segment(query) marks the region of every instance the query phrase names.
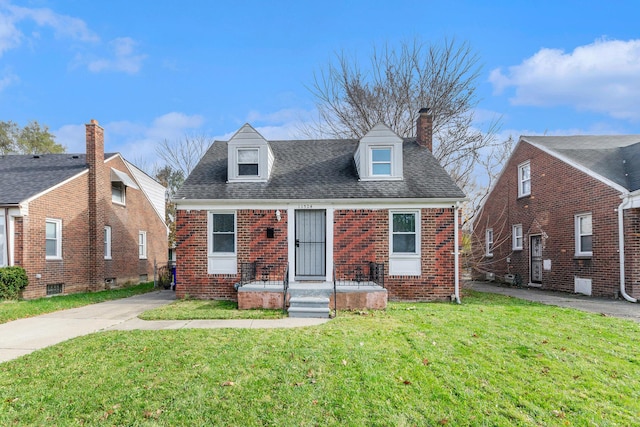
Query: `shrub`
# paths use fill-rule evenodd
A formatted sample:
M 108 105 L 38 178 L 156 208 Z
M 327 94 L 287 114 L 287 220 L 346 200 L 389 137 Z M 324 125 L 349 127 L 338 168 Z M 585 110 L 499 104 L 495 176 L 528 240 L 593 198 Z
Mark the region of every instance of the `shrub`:
M 0 299 L 18 299 L 22 290 L 28 285 L 28 278 L 24 268 L 16 266 L 9 267 L 0 268 Z

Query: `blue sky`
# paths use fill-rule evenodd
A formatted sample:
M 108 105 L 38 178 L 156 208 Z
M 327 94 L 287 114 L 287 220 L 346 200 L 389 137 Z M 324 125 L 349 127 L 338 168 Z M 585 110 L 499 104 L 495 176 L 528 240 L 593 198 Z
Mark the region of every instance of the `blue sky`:
M 0 0 L 0 120 L 11 120 L 23 125 L 32 119 L 47 125 L 70 152 L 84 152 L 84 124 L 95 117 L 106 130 L 106 151 L 120 151 L 127 159 L 149 166 L 156 161 L 155 146 L 164 139 L 177 140 L 186 134 L 226 139 L 247 121 L 269 139 L 299 137 L 299 123 L 314 117 L 314 100 L 306 87 L 312 83 L 313 75 L 341 51 L 365 61 L 372 47 L 415 39 L 438 43 L 445 38 L 468 41 L 483 65 L 478 88 L 479 102 L 477 114 L 479 121 L 502 117 L 501 135 L 627 133 L 640 134 L 640 37 L 638 27 L 639 1 L 404 1 L 292 1 L 36 0 L 16 1 Z

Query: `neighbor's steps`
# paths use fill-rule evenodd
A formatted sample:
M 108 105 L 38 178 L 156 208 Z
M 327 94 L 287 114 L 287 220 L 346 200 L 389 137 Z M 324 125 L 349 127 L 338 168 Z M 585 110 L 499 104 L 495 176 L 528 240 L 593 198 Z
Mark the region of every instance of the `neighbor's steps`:
M 330 318 L 329 297 L 311 296 L 292 296 L 289 301 L 289 310 L 288 308 L 289 317 L 302 318 Z

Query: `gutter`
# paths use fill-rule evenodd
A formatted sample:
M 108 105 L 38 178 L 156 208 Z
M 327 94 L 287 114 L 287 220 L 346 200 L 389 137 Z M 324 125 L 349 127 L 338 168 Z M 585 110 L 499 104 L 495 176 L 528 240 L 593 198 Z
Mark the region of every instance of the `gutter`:
M 631 206 L 629 194 L 623 195 L 623 200 L 617 209 L 618 217 L 618 226 L 619 248 L 620 283 L 620 293 L 626 300 L 633 303 L 638 303 L 637 299 L 632 297 L 626 293 L 625 286 L 625 257 L 624 234 L 624 209 L 628 209 Z
M 462 304 L 461 303 L 459 291 L 459 230 L 459 210 L 460 202 L 456 202 L 454 209 L 454 277 L 454 293 L 453 298 L 458 304 Z

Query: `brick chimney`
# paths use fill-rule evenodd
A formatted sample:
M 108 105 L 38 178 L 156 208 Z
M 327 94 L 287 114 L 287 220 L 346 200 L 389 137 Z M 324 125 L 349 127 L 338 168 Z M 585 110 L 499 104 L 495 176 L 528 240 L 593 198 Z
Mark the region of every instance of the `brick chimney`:
M 90 123 L 86 124 L 86 159 L 89 170 L 88 177 L 88 224 L 89 234 L 87 259 L 87 264 L 90 290 L 104 289 L 104 234 L 105 216 L 107 196 L 110 191 L 109 180 L 106 168 L 104 164 L 104 131 L 95 119 L 91 119 Z
M 419 115 L 417 121 L 416 136 L 416 140 L 419 145 L 424 147 L 431 151 L 432 151 L 432 140 L 433 118 L 430 112 L 430 108 L 423 108 L 419 110 Z

